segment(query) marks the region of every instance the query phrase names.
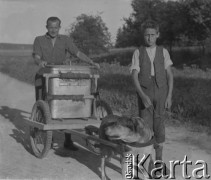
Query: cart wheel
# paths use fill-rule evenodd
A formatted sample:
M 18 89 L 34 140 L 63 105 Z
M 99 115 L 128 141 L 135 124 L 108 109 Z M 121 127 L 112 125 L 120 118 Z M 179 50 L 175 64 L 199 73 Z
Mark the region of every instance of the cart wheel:
M 39 158 L 44 158 L 47 154 L 51 146 L 52 138 L 52 131 L 47 131 L 41 130 L 35 127 L 30 127 L 30 139 L 32 150 L 35 156 Z M 45 101 L 41 100 L 38 100 L 34 105 L 32 111 L 31 120 L 34 121 L 44 124 L 45 124 L 49 123 L 51 119 L 51 115 L 50 110 L 48 105 Z
M 96 114 L 98 118 L 99 116 L 100 120 L 108 115 L 112 115 L 113 113 L 111 108 L 110 107 L 105 101 L 101 100 L 97 100 L 96 103 Z

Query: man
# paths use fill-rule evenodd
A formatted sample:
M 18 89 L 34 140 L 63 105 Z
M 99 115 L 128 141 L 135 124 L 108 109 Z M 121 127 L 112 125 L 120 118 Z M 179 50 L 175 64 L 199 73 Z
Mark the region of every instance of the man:
M 42 68 L 49 64 L 59 65 L 66 64 L 66 61 L 67 53 L 69 53 L 76 56 L 77 57 L 81 60 L 95 66 L 99 69 L 99 64 L 94 63 L 94 62 L 83 53 L 80 51 L 78 49 L 73 42 L 72 39 L 67 36 L 59 34 L 59 31 L 61 27 L 61 20 L 57 17 L 49 17 L 46 24 L 47 32 L 45 35 L 36 37 L 34 42 L 33 49 L 33 56 L 36 64 L 41 68 L 36 74 L 35 79 L 35 83 L 36 101 L 40 99 L 45 99 L 45 89 L 44 91 L 45 80 L 43 76 L 42 77 L 43 70 Z M 72 150 L 77 150 L 78 148 L 74 146 L 74 145 L 71 139 L 71 135 L 66 133 L 65 134 L 65 138 L 64 147 L 69 149 Z M 40 87 L 36 85 L 37 80 L 38 81 L 41 80 L 41 84 L 42 84 Z

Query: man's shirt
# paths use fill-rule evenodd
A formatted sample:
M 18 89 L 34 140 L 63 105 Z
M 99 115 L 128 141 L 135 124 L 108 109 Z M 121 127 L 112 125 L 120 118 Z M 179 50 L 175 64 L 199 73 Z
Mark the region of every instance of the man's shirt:
M 130 68 L 130 70 L 131 74 L 133 69 L 134 69 L 138 71 L 139 73 L 140 71 L 139 58 L 140 52 L 139 54 L 139 49 L 136 49 L 134 52 L 132 59 L 132 64 Z M 155 75 L 154 64 L 153 65 L 156 51 L 156 47 L 152 48 L 146 48 L 147 53 L 149 57 L 151 64 L 151 76 L 154 76 Z M 170 56 L 168 52 L 164 47 L 163 49 L 164 63 L 165 69 L 166 69 L 173 64 L 172 59 L 171 61 Z
M 34 42 L 33 49 L 33 53 L 40 56 L 41 58 L 41 60 L 48 62 L 46 63 L 51 63 L 57 65 L 61 65 L 66 58 L 67 52 L 69 52 L 69 53 L 77 56 L 79 52 L 78 48 L 75 45 L 72 40 L 72 39 L 65 35 L 58 35 L 58 38 L 57 36 L 54 46 L 51 39 L 51 38 L 48 34 L 44 34 L 46 35 L 36 37 Z

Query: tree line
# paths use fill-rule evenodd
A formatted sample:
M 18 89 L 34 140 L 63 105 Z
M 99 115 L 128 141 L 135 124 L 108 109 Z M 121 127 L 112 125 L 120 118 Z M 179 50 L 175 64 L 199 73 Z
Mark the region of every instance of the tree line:
M 116 47 L 140 46 L 143 42 L 143 40 L 141 37 L 141 24 L 145 21 L 149 19 L 156 20 L 160 25 L 161 37 L 160 35 L 159 43 L 167 45 L 171 48 L 175 45 L 201 45 L 205 51 L 205 44 L 206 40 L 210 37 L 211 23 L 211 0 L 181 0 L 175 1 L 153 0 L 132 0 L 131 4 L 133 11 L 129 17 L 124 19 L 124 25 L 118 29 L 116 43 Z
M 138 46 L 142 44 L 143 40 L 141 34 L 141 26 L 147 19 L 156 20 L 160 25 L 160 37 L 158 43 L 169 46 L 170 50 L 174 45 L 200 45 L 204 51 L 205 49 L 206 40 L 210 37 L 211 31 L 211 0 L 179 0 L 175 1 L 157 0 L 131 0 L 132 12 L 128 18 L 124 18 L 124 25 L 118 29 L 115 45 L 117 47 L 121 47 Z M 107 51 L 110 46 L 111 48 L 111 36 L 106 25 L 99 14 L 95 15 L 96 16 L 83 14 L 76 18 L 76 21 L 72 24 L 68 30 L 69 35 L 73 37 L 78 47 L 88 54 L 94 54 Z

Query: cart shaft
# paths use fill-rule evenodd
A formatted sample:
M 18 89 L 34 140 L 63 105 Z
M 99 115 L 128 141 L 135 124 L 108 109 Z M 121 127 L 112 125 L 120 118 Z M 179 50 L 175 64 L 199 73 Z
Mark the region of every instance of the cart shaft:
M 106 140 L 100 139 L 99 137 L 91 135 L 84 134 L 76 130 L 64 130 L 64 132 L 73 134 L 87 139 L 96 141 L 103 144 L 104 145 L 112 147 L 116 149 L 119 148 L 119 145 Z
M 99 127 L 101 122 L 100 121 L 91 119 L 85 120 L 78 119 L 64 120 L 64 122 L 54 122 L 49 124 L 45 124 L 34 121 L 33 121 L 26 119 L 24 120 L 26 124 L 32 127 L 37 128 L 41 130 L 57 130 L 74 129 L 82 129 L 86 126 L 91 125 L 98 127 Z

